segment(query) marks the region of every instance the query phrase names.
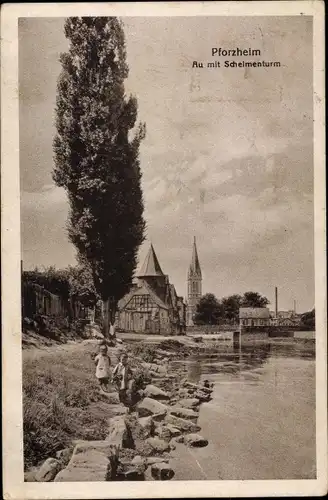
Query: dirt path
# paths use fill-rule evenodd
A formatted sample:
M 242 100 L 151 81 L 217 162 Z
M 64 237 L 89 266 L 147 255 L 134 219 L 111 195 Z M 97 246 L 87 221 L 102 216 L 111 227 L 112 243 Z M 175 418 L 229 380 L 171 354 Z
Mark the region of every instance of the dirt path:
M 96 346 L 97 342 L 96 340 L 85 340 L 81 341 L 69 341 L 64 344 L 42 345 L 35 347 L 33 346 L 23 349 L 23 359 L 27 359 L 46 355 L 51 354 L 65 352 L 69 352 L 73 350 L 78 350 L 83 348 L 87 345 L 91 345 L 89 346 L 92 347 L 92 345 Z
M 96 351 L 97 347 L 99 341 L 95 339 L 86 339 L 88 340 L 76 341 L 69 341 L 65 344 L 59 344 L 48 346 L 36 347 L 32 347 L 23 349 L 23 361 L 31 361 L 43 357 L 49 356 L 53 356 L 57 354 L 64 354 L 88 350 L 91 352 Z M 109 351 L 111 355 L 117 356 L 122 346 L 118 346 L 114 347 L 110 347 Z

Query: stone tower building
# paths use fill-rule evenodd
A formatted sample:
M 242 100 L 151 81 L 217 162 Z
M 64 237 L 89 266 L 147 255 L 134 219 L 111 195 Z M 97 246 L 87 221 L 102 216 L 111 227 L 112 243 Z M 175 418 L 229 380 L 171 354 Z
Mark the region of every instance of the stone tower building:
M 194 238 L 192 257 L 188 272 L 188 294 L 187 317 L 187 326 L 193 326 L 194 323 L 193 320 L 196 310 L 197 304 L 202 295 L 202 275 L 198 256 L 196 242 L 196 238 Z

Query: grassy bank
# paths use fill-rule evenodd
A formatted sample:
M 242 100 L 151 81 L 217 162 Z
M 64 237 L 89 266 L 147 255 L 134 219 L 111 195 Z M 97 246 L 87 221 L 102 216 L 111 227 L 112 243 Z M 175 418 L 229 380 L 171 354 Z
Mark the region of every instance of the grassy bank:
M 33 356 L 26 356 L 23 365 L 23 403 L 24 455 L 26 468 L 36 464 L 48 456 L 54 456 L 55 452 L 70 445 L 73 439 L 104 439 L 108 428 L 109 405 L 103 402 L 95 375 L 95 368 L 91 353 L 95 351 L 95 346 L 76 344 L 66 351 L 39 351 Z
M 117 396 L 112 401 L 99 392 L 99 387 L 95 374 L 95 365 L 92 357 L 98 350 L 97 341 L 85 343 L 78 343 L 61 346 L 53 346 L 42 349 L 26 349 L 23 353 L 23 420 L 24 442 L 24 462 L 26 470 L 49 457 L 54 457 L 56 452 L 70 446 L 73 439 L 96 440 L 104 439 L 108 433 L 108 421 L 114 414 L 114 408 Z M 133 369 L 137 389 L 142 388 L 151 381 L 149 374 L 141 365 L 139 361 L 131 355 L 130 362 Z M 112 366 L 118 361 L 119 349 L 109 348 L 108 353 L 111 359 Z M 115 391 L 114 387 L 109 386 L 109 391 Z

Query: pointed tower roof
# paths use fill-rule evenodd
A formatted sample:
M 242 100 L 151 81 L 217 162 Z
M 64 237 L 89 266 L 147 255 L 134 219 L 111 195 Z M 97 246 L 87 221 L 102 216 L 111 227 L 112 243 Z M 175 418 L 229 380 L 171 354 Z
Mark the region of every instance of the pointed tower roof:
M 193 250 L 192 254 L 192 258 L 191 263 L 189 269 L 189 275 L 197 275 L 201 277 L 201 270 L 198 256 L 196 243 L 196 239 L 194 236 Z
M 142 267 L 139 273 L 138 272 L 138 277 L 153 276 L 164 276 L 164 274 L 161 268 L 152 244 L 151 245 L 149 251 L 146 257 Z

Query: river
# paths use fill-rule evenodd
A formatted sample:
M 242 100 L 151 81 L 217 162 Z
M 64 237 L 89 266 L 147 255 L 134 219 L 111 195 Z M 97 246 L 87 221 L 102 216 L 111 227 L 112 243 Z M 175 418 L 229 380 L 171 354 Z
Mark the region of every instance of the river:
M 228 344 L 222 347 L 222 352 L 208 356 L 199 356 L 176 362 L 182 365 L 189 380 L 198 383 L 207 379 L 215 385 L 210 403 L 202 404 L 198 421 L 201 428 L 200 434 L 210 442 L 206 448 L 188 448 L 180 444 L 173 453 L 172 461 L 175 471 L 175 480 L 198 480 L 202 479 L 215 480 L 312 479 L 316 478 L 315 449 L 315 363 L 314 342 L 308 341 L 246 345 L 237 350 Z

